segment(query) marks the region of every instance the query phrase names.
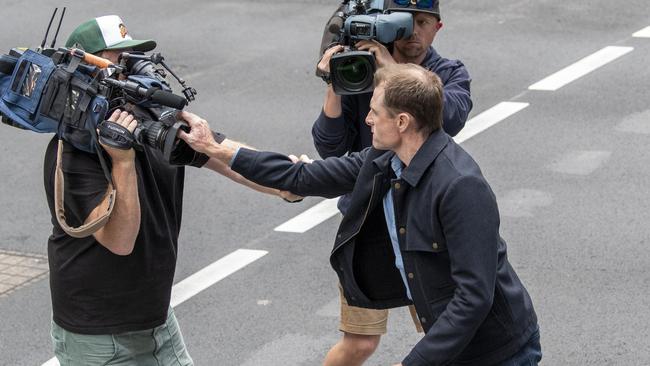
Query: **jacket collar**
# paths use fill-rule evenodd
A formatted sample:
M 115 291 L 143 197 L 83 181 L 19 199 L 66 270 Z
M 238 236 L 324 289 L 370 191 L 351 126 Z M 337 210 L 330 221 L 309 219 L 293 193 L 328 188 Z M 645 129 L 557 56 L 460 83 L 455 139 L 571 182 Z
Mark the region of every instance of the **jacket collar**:
M 450 137 L 440 128 L 432 133 L 416 153 L 410 163 L 402 172 L 401 178 L 413 187 L 416 187 L 422 177 L 425 173 L 428 167 L 432 164 L 443 149 L 450 141 Z M 390 158 L 387 163 L 390 164 Z
M 385 150 L 383 154 L 379 155 L 377 158 L 373 159 L 373 164 L 383 173 L 388 176 L 390 176 L 391 168 L 391 160 L 394 155 L 395 157 L 395 152 Z
M 441 59 L 441 57 L 433 47 L 434 46 L 429 46 L 425 57 L 421 64 L 421 66 L 427 67 L 432 65 L 437 62 Z

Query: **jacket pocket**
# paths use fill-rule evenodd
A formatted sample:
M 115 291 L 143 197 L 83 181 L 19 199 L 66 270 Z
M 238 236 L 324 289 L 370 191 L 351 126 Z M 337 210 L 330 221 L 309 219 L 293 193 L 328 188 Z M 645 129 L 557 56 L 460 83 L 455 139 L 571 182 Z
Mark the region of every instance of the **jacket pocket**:
M 427 240 L 420 238 L 421 239 L 411 241 L 405 255 L 409 257 L 408 262 L 413 264 L 414 275 L 420 283 L 428 301 L 436 300 L 434 294 L 439 293 L 441 289 L 454 285 L 451 274 L 449 255 L 446 244 L 443 240 Z
M 449 287 L 450 292 L 448 291 L 445 293 L 440 293 L 438 297 L 428 303 L 430 312 L 432 317 L 432 322 L 435 322 L 445 310 L 450 301 L 453 296 L 454 292 L 454 287 Z

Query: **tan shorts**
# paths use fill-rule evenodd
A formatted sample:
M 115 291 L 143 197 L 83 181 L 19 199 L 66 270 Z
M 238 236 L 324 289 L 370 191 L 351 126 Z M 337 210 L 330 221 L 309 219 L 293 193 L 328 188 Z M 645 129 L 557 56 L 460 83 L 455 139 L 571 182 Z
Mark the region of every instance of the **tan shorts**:
M 384 335 L 387 331 L 388 309 L 381 310 L 356 307 L 348 304 L 339 285 L 339 289 L 341 305 L 341 312 L 339 329 L 344 332 L 353 334 L 366 335 Z M 409 306 L 410 313 L 418 333 L 424 333 L 416 313 L 414 306 Z

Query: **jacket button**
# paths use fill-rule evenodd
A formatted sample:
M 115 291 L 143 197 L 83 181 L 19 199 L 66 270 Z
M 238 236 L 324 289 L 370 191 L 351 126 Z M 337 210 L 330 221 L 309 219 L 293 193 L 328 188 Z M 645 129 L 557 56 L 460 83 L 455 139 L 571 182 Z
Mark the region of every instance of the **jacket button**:
M 403 227 L 399 229 L 399 233 L 403 235 L 406 233 L 406 229 Z
M 401 184 L 399 183 L 395 183 L 394 185 L 394 189 L 399 190 L 401 188 Z
M 439 247 L 438 243 L 434 242 L 433 241 L 432 248 L 435 250 L 437 250 Z
M 409 279 L 413 279 L 414 278 L 414 274 L 412 273 L 408 273 L 408 277 Z
M 421 317 L 420 320 L 422 324 L 423 322 L 423 324 L 427 322 L 425 321 L 427 321 L 425 317 Z

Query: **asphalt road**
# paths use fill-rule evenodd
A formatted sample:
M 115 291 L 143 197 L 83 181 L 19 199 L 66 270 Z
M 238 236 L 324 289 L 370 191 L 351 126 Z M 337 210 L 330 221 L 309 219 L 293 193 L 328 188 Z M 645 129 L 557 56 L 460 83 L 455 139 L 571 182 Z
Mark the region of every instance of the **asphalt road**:
M 433 44 L 443 56 L 462 59 L 472 75 L 473 117 L 503 101 L 530 103 L 528 107 L 463 143 L 481 166 L 499 200 L 502 218 L 501 233 L 508 243 L 510 259 L 534 299 L 541 329 L 545 365 L 650 365 L 648 293 L 650 282 L 649 236 L 650 130 L 649 93 L 650 38 L 634 38 L 631 34 L 650 25 L 647 1 L 572 1 L 456 0 L 442 2 L 444 27 Z M 321 201 L 315 197 L 293 205 L 242 188 L 206 170 L 188 170 L 176 283 L 238 249 L 265 250 L 268 254 L 180 304 L 175 310 L 190 351 L 197 365 L 317 365 L 339 336 L 336 278 L 327 261 L 340 217 L 332 218 L 302 234 L 276 232 L 272 229 Z M 81 21 L 104 14 L 121 14 L 134 37 L 157 39 L 158 48 L 200 94 L 189 110 L 206 117 L 214 129 L 262 149 L 316 156 L 309 129 L 321 108 L 324 86 L 313 74 L 322 28 L 338 1 L 121 1 L 77 3 L 68 9 L 58 44 Z M 45 255 L 50 220 L 42 186 L 42 156 L 49 137 L 0 125 L 0 249 Z M 52 357 L 49 335 L 51 308 L 46 278 L 0 299 L 0 365 L 41 365 Z M 4 1 L 0 15 L 0 49 L 39 44 L 55 1 Z M 555 91 L 530 91 L 527 87 L 607 46 L 634 47 L 633 51 Z M 392 311 L 388 333 L 368 365 L 390 365 L 400 361 L 419 339 L 405 309 Z

